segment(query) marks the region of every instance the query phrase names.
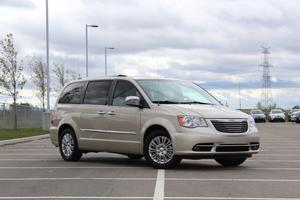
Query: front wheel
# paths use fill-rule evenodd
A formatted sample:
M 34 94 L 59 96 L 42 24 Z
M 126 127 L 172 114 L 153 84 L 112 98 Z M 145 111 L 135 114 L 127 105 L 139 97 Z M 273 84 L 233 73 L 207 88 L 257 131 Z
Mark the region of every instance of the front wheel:
M 161 130 L 155 130 L 145 139 L 144 148 L 144 155 L 146 160 L 150 163 L 151 163 L 154 168 L 166 169 L 167 168 L 172 168 L 180 163 L 181 159 L 181 158 L 175 156 L 174 153 L 172 141 L 168 134 L 165 131 Z
M 79 161 L 82 156 L 83 152 L 78 148 L 78 144 L 74 131 L 71 129 L 67 129 L 63 130 L 59 138 L 59 147 L 60 153 L 62 157 L 65 161 Z
M 247 157 L 226 157 L 222 158 L 216 158 L 215 160 L 220 164 L 227 167 L 239 166 L 240 165 L 244 162 L 246 161 Z

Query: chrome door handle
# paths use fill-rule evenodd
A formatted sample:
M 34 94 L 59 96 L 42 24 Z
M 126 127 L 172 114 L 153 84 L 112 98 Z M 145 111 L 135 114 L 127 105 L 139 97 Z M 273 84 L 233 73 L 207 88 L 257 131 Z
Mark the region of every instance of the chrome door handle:
M 106 113 L 103 111 L 98 111 L 97 114 L 102 115 Z
M 113 111 L 111 111 L 106 114 L 110 115 L 115 115 L 117 114 Z

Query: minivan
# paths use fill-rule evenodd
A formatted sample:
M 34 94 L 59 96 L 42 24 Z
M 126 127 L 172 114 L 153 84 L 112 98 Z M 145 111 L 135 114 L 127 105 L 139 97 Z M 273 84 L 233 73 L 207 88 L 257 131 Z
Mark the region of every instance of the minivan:
M 112 77 L 92 78 L 77 80 L 69 83 L 64 87 L 59 96 L 52 113 L 50 133 L 52 143 L 59 148 L 62 158 L 66 161 L 79 161 L 83 153 L 96 152 L 110 152 L 126 155 L 130 159 L 140 159 L 144 158 L 155 168 L 171 168 L 179 164 L 182 159 L 214 159 L 223 166 L 238 166 L 254 154 L 259 152 L 259 135 L 253 118 L 242 112 L 222 105 L 215 97 L 195 83 L 189 81 L 163 78 L 137 78 L 121 75 Z

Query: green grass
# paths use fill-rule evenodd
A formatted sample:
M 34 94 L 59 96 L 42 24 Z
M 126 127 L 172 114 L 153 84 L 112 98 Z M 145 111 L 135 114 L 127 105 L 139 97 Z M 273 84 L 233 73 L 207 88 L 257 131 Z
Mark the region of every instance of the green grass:
M 18 130 L 10 129 L 0 129 L 0 140 L 3 140 L 12 139 L 26 137 L 40 135 L 45 134 L 48 132 L 41 130 L 43 129 L 33 128 L 24 128 L 22 129 L 16 129 Z

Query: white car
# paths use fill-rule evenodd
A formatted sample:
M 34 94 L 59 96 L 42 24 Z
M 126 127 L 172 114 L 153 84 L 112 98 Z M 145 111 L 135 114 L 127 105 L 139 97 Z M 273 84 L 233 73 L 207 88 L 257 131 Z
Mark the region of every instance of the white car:
M 291 121 L 293 121 L 300 122 L 300 111 L 295 111 L 297 112 L 293 112 L 291 115 Z
M 272 122 L 276 121 L 285 122 L 285 113 L 280 109 L 272 109 L 269 114 L 269 121 Z

